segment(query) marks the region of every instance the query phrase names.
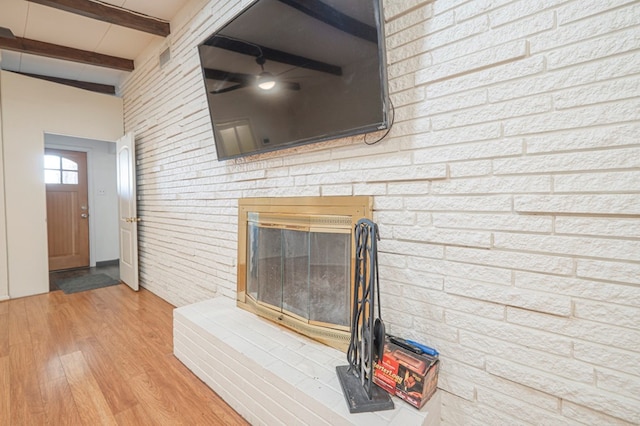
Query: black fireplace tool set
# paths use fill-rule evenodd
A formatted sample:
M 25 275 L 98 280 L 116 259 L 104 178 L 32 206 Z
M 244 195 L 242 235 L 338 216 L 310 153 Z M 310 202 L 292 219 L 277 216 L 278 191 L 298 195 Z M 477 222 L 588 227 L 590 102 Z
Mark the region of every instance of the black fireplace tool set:
M 381 388 L 373 384 L 374 369 L 376 360 L 382 359 L 385 341 L 385 327 L 381 317 L 377 251 L 377 241 L 380 239 L 377 224 L 367 219 L 360 219 L 357 223 L 355 229 L 356 258 L 351 327 L 351 336 L 347 354 L 348 365 L 335 367 L 350 413 L 357 413 L 387 410 L 393 409 L 394 405 L 389 394 Z

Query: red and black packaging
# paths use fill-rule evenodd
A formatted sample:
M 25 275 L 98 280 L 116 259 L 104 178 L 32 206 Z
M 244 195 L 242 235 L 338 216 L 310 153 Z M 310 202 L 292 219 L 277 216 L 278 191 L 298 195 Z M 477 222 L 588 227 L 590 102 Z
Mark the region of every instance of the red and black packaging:
M 438 358 L 425 354 L 416 354 L 386 340 L 383 357 L 375 365 L 373 382 L 391 394 L 397 396 L 420 410 L 436 391 L 439 362 Z

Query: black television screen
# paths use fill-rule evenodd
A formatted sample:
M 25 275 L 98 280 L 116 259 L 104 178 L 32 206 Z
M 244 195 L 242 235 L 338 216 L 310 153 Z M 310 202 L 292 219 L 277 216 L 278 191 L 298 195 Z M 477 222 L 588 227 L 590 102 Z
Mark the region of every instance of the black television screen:
M 226 159 L 340 137 L 380 130 L 388 127 L 388 104 L 381 0 L 256 0 L 198 46 L 213 128 L 218 160 Z

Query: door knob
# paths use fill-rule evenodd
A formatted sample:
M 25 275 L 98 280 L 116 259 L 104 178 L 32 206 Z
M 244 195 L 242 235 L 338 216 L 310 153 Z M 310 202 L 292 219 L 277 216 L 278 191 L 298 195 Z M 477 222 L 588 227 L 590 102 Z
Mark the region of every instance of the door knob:
M 88 218 L 88 214 L 86 213 L 82 213 L 81 216 L 81 218 L 85 218 L 84 219 Z

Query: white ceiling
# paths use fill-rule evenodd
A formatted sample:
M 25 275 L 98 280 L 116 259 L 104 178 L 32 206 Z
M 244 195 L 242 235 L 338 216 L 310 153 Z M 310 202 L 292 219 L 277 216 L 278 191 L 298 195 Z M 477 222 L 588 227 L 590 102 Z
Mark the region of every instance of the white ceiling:
M 162 39 L 162 37 L 88 18 L 24 0 L 0 0 L 0 27 L 9 28 L 16 36 L 128 59 L 136 59 L 151 42 Z M 126 76 L 127 72 L 11 51 L 2 49 L 0 59 L 0 68 L 7 70 L 118 86 L 120 81 Z M 189 0 L 102 0 L 107 3 L 163 20 L 170 21 Z

